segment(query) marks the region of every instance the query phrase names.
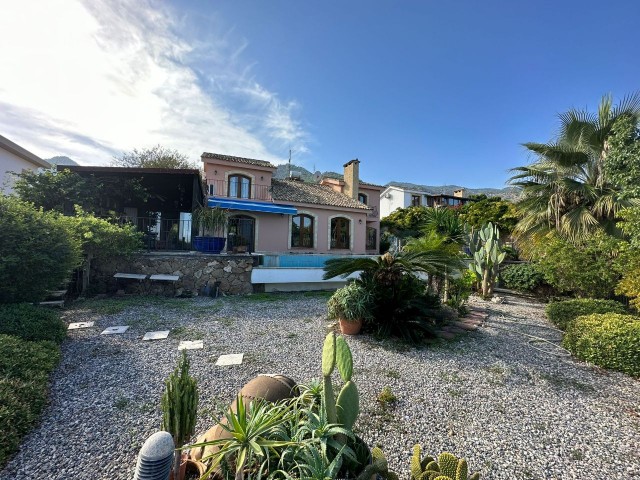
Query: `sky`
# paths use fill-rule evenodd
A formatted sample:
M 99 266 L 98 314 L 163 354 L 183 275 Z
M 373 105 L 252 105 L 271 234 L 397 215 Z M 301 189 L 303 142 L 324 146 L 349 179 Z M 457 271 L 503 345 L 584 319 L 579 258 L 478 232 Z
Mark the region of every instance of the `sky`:
M 106 165 L 125 152 L 159 144 L 182 152 L 197 164 L 203 151 L 268 160 L 279 164 L 287 161 L 291 149 L 292 162 L 310 170 L 341 171 L 343 163 L 358 157 L 361 178 L 381 185 L 393 180 L 432 185 L 456 184 L 472 188 L 505 186 L 511 168 L 532 162 L 522 142 L 552 140 L 558 125 L 557 114 L 572 108 L 595 110 L 603 94 L 612 94 L 615 100 L 640 89 L 640 64 L 637 60 L 639 1 L 631 0 L 592 1 L 434 0 L 303 1 L 265 0 L 0 0 L 0 133 L 44 159 L 63 154 L 85 165 Z

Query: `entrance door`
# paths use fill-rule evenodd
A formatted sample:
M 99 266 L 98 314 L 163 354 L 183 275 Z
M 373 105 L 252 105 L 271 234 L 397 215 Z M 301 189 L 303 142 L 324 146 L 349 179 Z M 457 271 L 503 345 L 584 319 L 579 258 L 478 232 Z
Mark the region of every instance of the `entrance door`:
M 246 247 L 246 252 L 253 252 L 255 248 L 255 219 L 246 215 L 234 215 L 229 218 L 229 222 L 227 242 L 227 251 L 232 251 L 236 247 Z

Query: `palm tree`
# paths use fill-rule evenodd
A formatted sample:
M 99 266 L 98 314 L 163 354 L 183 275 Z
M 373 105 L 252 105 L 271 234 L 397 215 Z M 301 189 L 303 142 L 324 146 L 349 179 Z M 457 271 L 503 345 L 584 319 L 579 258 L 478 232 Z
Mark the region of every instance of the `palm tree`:
M 637 204 L 636 200 L 625 199 L 619 190 L 607 180 L 604 164 L 608 149 L 608 138 L 612 134 L 614 121 L 624 116 L 631 117 L 637 124 L 640 120 L 640 92 L 626 97 L 614 108 L 610 96 L 603 96 L 597 114 L 574 109 L 559 115 L 560 127 L 557 139 L 549 143 L 524 143 L 526 148 L 538 156 L 537 160 L 529 165 L 512 169 L 514 173 L 509 183 L 522 188 L 522 199 L 518 204 L 522 216 L 513 233 L 520 236 L 529 236 L 555 230 L 565 238 L 574 241 L 584 239 L 599 229 L 614 233 L 616 215 L 621 209 Z

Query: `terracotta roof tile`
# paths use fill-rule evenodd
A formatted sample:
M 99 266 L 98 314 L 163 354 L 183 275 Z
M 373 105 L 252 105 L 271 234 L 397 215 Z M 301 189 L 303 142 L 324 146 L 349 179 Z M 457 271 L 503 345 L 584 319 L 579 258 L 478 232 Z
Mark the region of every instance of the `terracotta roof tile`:
M 323 205 L 369 210 L 370 207 L 341 193 L 336 192 L 330 187 L 323 185 L 292 180 L 280 180 L 272 179 L 272 196 L 275 201 L 286 202 L 296 202 Z
M 272 168 L 276 168 L 276 166 L 271 163 L 267 161 L 247 158 L 224 155 L 221 154 L 204 152 L 201 156 L 203 158 L 208 158 L 226 161 L 240 163 Z

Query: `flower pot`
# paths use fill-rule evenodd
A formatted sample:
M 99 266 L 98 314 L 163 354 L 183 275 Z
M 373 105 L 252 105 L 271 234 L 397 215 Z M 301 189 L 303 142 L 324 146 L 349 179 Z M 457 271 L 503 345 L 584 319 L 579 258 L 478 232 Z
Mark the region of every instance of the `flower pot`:
M 342 318 L 339 318 L 339 324 L 341 333 L 347 335 L 355 335 L 359 333 L 362 327 L 363 321 L 360 319 L 353 321 L 346 320 Z
M 199 478 L 203 476 L 206 472 L 207 468 L 205 464 L 199 461 L 189 458 L 186 461 L 184 478 L 188 479 L 192 477 L 196 477 Z
M 178 474 L 178 479 L 174 478 L 174 474 L 173 465 L 172 466 L 169 477 L 169 480 L 183 480 L 185 477 L 186 468 L 188 457 L 187 453 L 181 453 L 180 456 L 180 464 Z M 178 454 L 177 452 L 176 455 Z
M 193 245 L 196 250 L 205 253 L 214 254 L 218 254 L 223 250 L 226 241 L 226 237 L 216 237 L 194 236 L 193 239 Z

